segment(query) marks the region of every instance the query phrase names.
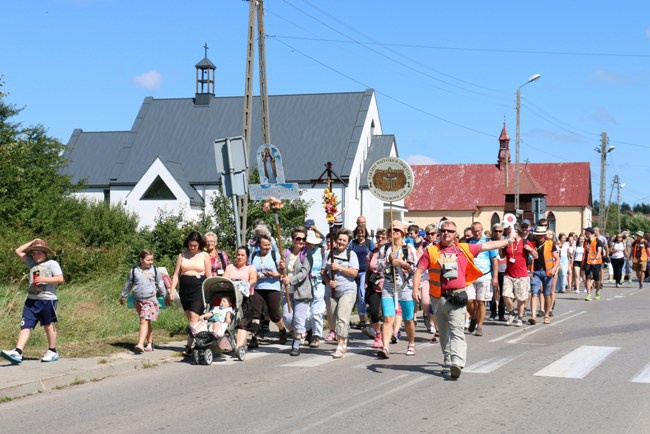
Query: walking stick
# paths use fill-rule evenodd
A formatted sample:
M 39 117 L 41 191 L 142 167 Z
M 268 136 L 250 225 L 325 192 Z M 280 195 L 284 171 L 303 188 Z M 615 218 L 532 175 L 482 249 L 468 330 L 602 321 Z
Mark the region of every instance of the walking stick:
M 278 246 L 281 254 L 284 259 L 284 252 L 282 244 L 282 240 L 280 231 L 279 216 L 278 212 L 276 210 L 275 215 L 275 222 L 277 234 Z M 292 311 L 289 295 L 288 289 L 288 285 L 283 283 L 284 290 L 287 303 L 288 312 L 291 313 Z M 282 269 L 281 276 L 286 278 L 286 262 L 284 267 Z

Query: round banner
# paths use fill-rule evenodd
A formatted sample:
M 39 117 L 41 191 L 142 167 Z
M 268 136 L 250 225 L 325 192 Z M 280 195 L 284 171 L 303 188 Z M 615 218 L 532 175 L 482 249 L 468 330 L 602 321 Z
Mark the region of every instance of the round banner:
M 414 182 L 414 175 L 412 170 L 408 163 L 396 157 L 385 157 L 376 161 L 370 166 L 367 179 L 370 191 L 376 197 L 381 200 L 389 202 L 398 201 L 406 197 L 412 191 Z

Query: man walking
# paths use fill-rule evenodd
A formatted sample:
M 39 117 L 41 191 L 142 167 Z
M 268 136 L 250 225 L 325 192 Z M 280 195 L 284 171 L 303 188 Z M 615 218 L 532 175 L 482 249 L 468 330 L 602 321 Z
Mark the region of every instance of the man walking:
M 584 246 L 583 265 L 585 275 L 587 295 L 585 299 L 587 301 L 591 301 L 592 299 L 591 293 L 594 286 L 596 287 L 595 300 L 599 300 L 602 281 L 601 279 L 602 273 L 601 267 L 603 262 L 602 258 L 603 246 L 602 242 L 596 237 L 594 228 L 589 227 L 584 230 L 586 239 Z
M 643 231 L 637 231 L 635 234 L 635 240 L 632 245 L 632 267 L 639 281 L 639 288 L 643 288 L 643 284 L 645 276 L 647 260 L 650 256 L 650 244 L 645 240 Z
M 422 274 L 428 271 L 429 293 L 439 328 L 441 347 L 444 359 L 444 367 L 443 372 L 449 372 L 452 379 L 458 379 L 465 364 L 467 347 L 463 329 L 467 300 L 466 287 L 484 274 L 474 264 L 474 259 L 480 252 L 505 247 L 511 240 L 490 241 L 482 244 L 455 243 L 457 228 L 453 221 L 447 220 L 440 227 L 440 242 L 428 246 L 419 259 L 413 281 L 413 288 L 419 287 L 422 278 Z M 414 296 L 418 302 L 420 297 L 414 290 Z
M 482 273 L 481 277 L 467 287 L 468 301 L 468 309 L 470 317 L 470 323 L 468 329 L 469 333 L 473 333 L 477 336 L 483 336 L 483 325 L 486 308 L 486 302 L 491 301 L 493 294 L 493 288 L 498 287 L 498 255 L 496 250 L 481 251 L 474 259 L 474 263 Z M 468 244 L 478 244 L 487 242 L 488 238 L 483 234 L 483 225 L 479 222 L 475 222 L 471 225 L 472 237 L 467 240 Z

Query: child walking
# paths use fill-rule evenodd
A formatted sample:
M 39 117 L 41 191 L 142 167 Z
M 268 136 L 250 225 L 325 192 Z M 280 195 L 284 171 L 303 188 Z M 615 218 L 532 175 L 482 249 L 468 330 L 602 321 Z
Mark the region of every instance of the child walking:
M 53 362 L 59 360 L 60 356 L 56 350 L 57 331 L 55 325 L 57 321 L 57 306 L 58 300 L 56 292 L 56 285 L 65 282 L 60 265 L 54 260 L 48 259 L 48 255 L 54 256 L 54 252 L 49 248 L 48 243 L 40 239 L 35 239 L 18 247 L 15 251 L 18 256 L 30 269 L 28 295 L 24 305 L 21 323 L 21 328 L 15 350 L 3 350 L 0 355 L 15 364 L 20 364 L 23 360 L 23 350 L 30 336 L 32 330 L 40 322 L 44 329 L 48 340 L 48 349 L 41 361 L 46 362 Z
M 166 296 L 166 289 L 160 274 L 156 272 L 153 266 L 154 256 L 150 250 L 142 250 L 139 256 L 139 265 L 135 267 L 129 272 L 129 276 L 121 295 L 120 304 L 123 304 L 131 290 L 134 295 L 135 307 L 140 319 L 140 326 L 138 343 L 134 348 L 134 352 L 139 353 L 152 351 L 153 347 L 152 328 L 151 321 L 156 321 L 159 315 L 158 292 L 164 297 Z M 146 348 L 144 345 L 145 339 L 147 342 Z

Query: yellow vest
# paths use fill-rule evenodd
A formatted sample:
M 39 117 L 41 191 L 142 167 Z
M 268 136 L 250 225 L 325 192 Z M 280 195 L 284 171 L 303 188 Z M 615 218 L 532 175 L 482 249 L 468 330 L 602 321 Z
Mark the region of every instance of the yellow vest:
M 429 295 L 435 298 L 440 298 L 442 294 L 441 281 L 441 267 L 439 262 L 440 254 L 440 244 L 431 244 L 427 249 L 429 256 L 429 266 L 428 270 L 429 276 Z M 471 284 L 484 274 L 473 263 L 474 258 L 467 243 L 458 243 L 454 242 L 453 245 L 457 246 L 466 257 L 468 261 L 468 266 L 466 267 L 465 274 L 466 286 Z

